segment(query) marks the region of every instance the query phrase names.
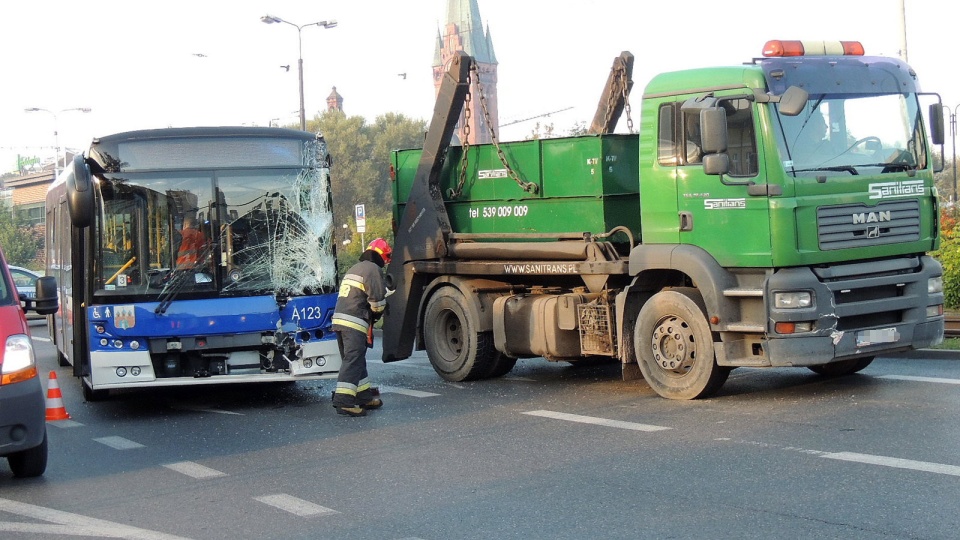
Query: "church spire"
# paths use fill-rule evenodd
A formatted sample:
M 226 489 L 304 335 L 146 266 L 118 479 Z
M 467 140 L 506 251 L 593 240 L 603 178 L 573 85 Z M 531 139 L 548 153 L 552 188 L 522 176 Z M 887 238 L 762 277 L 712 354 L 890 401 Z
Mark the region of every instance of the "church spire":
M 490 131 L 498 129 L 497 78 L 497 61 L 489 28 L 484 29 L 477 0 L 448 0 L 445 25 L 438 32 L 433 64 L 435 91 L 439 92 L 440 83 L 449 61 L 457 51 L 462 51 L 474 58 L 478 69 L 478 80 L 471 80 L 471 91 L 475 97 L 481 91 L 486 100 L 491 126 L 488 127 L 478 98 L 470 101 L 470 143 L 483 143 L 491 141 Z M 456 136 L 462 140 L 465 130 L 462 116 Z

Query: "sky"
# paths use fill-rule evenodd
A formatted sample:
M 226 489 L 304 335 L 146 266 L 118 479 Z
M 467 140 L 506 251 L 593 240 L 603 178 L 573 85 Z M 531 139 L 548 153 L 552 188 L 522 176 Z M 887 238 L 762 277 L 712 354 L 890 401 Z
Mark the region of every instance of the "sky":
M 86 149 L 94 137 L 130 130 L 185 126 L 299 124 L 298 31 L 293 25 L 262 23 L 259 18 L 267 13 L 298 25 L 336 19 L 336 28 L 304 27 L 301 32 L 307 119 L 322 111 L 334 85 L 342 97 L 345 114 L 363 116 L 370 122 L 387 111 L 429 121 L 434 103 L 432 64 L 438 33 L 446 15 L 447 0 L 355 0 L 336 2 L 305 2 L 301 0 L 168 0 L 161 2 L 102 0 L 93 3 L 62 0 L 33 0 L 26 2 L 5 2 L 0 20 L 0 172 L 15 170 L 17 154 L 53 158 L 55 144 L 72 149 Z M 519 140 L 530 134 L 537 122 L 553 124 L 561 132 L 591 120 L 613 59 L 624 49 L 635 54 L 634 97 L 657 72 L 742 63 L 758 56 L 767 39 L 861 40 L 868 55 L 900 56 L 902 32 L 900 0 L 806 0 L 800 3 L 747 0 L 656 2 L 645 0 L 478 0 L 481 17 L 490 30 L 498 62 L 499 122 L 501 140 Z M 952 111 L 960 102 L 960 71 L 952 66 L 957 47 L 950 42 L 960 18 L 960 3 L 937 0 L 905 0 L 907 58 L 926 92 L 938 92 Z M 24 112 L 34 106 L 51 112 Z M 89 114 L 66 109 L 91 108 Z

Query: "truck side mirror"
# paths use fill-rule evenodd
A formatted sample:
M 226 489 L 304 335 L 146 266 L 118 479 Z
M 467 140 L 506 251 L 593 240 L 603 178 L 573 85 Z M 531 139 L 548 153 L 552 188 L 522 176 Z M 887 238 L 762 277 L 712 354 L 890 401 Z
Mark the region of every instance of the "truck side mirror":
M 90 172 L 82 155 L 76 155 L 71 163 L 64 172 L 67 191 L 67 202 L 69 214 L 73 225 L 79 228 L 84 228 L 90 225 L 92 221 L 94 200 L 93 184 Z
M 932 103 L 929 108 L 931 141 L 935 145 L 943 145 L 945 140 L 944 117 L 944 106 L 939 103 Z
M 796 86 L 791 86 L 780 96 L 779 103 L 779 113 L 786 116 L 797 116 L 803 111 L 807 103 L 809 96 L 808 92 L 801 88 Z
M 705 174 L 712 175 L 720 175 L 727 174 L 730 169 L 728 153 L 716 153 L 703 156 L 703 167 Z
M 719 107 L 706 108 L 700 112 L 702 150 L 707 154 L 721 153 L 726 152 L 728 143 L 726 113 L 724 109 Z

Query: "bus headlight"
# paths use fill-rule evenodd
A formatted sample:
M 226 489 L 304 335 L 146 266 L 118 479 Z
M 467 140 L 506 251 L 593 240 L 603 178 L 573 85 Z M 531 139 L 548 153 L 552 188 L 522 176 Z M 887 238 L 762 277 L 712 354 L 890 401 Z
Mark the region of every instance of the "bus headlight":
M 796 309 L 810 307 L 812 304 L 812 294 L 808 291 L 788 291 L 784 292 L 778 292 L 774 294 L 774 304 L 777 309 Z

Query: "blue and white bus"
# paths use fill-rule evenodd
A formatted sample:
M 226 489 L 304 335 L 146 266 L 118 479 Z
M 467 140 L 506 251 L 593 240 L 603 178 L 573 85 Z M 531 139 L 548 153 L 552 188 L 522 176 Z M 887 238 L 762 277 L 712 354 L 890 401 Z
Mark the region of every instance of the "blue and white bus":
M 104 398 L 110 389 L 335 378 L 341 362 L 331 323 L 337 279 L 330 184 L 330 160 L 323 138 L 306 132 L 277 128 L 219 127 L 215 128 L 174 128 L 128 132 L 95 139 L 86 156 L 77 156 L 51 186 L 47 196 L 47 272 L 60 283 L 61 309 L 51 320 L 51 334 L 57 346 L 61 366 L 72 365 L 88 400 Z

